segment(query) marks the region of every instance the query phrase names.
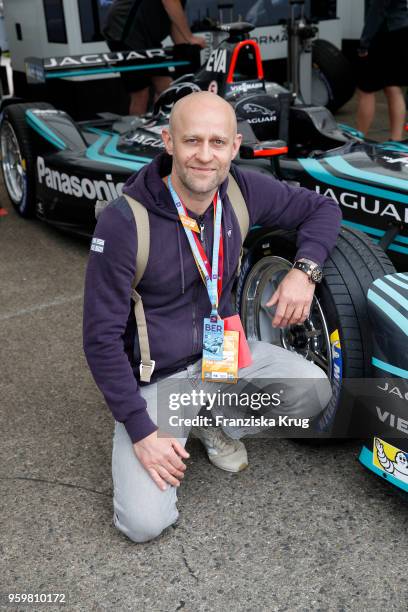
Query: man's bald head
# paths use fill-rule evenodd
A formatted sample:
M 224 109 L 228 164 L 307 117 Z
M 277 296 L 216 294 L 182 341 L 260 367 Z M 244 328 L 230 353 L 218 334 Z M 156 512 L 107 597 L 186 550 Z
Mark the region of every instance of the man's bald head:
M 176 102 L 171 113 L 169 127 L 163 129 L 162 136 L 167 152 L 173 157 L 172 170 L 172 180 L 177 192 L 191 201 L 194 198 L 211 198 L 218 187 L 227 177 L 231 162 L 238 152 L 242 137 L 237 132 L 237 122 L 233 108 L 223 99 L 214 93 L 206 92 L 197 92 L 184 97 Z
M 234 137 L 237 132 L 237 123 L 235 113 L 231 105 L 218 95 L 207 91 L 201 91 L 192 93 L 179 99 L 174 105 L 171 112 L 169 120 L 169 129 L 172 133 L 176 130 L 178 125 L 182 122 L 184 117 L 193 117 L 208 111 L 218 118 L 224 117 L 225 125 L 231 128 Z

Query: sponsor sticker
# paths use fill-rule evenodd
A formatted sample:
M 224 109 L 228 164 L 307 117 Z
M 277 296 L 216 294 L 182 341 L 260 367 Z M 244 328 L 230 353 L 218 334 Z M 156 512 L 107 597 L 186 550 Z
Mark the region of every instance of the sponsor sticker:
M 39 156 L 37 159 L 37 169 L 38 183 L 45 186 L 49 189 L 77 198 L 85 198 L 91 200 L 104 200 L 108 201 L 115 199 L 121 195 L 124 183 L 114 183 L 111 174 L 105 174 L 103 178 L 104 180 L 72 175 L 46 166 L 44 158 Z M 25 169 L 25 160 L 23 164 L 24 171 Z
M 330 334 L 330 345 L 332 361 L 331 374 L 332 396 L 327 406 L 319 420 L 317 426 L 316 425 L 318 431 L 326 431 L 331 423 L 336 413 L 341 391 L 343 363 L 342 358 L 342 351 L 338 328 Z
M 402 207 L 398 204 L 384 201 L 380 199 L 371 197 L 357 193 L 345 192 L 326 187 L 327 186 L 317 184 L 314 189 L 317 193 L 331 198 L 343 207 L 366 213 L 372 215 L 376 215 L 380 217 L 391 217 L 393 221 L 408 223 L 408 207 Z
M 260 81 L 249 82 L 245 82 L 238 84 L 231 84 L 230 87 L 230 91 L 233 93 L 241 93 L 241 92 L 245 93 L 252 90 L 263 89 L 264 85 L 263 86 L 263 81 L 259 80 Z
M 86 54 L 79 56 L 49 57 L 44 63 L 44 68 L 47 69 L 62 67 L 74 67 L 98 64 L 109 64 L 121 61 L 139 60 L 154 59 L 158 58 L 167 59 L 168 57 L 164 49 L 147 49 L 136 51 L 136 50 L 106 53 L 96 54 Z
M 215 72 L 226 73 L 227 67 L 227 49 L 215 49 L 210 55 L 205 68 L 206 72 Z
M 385 473 L 390 474 L 395 478 L 403 483 L 408 484 L 408 453 L 394 446 L 379 438 L 374 438 L 373 445 L 373 465 L 381 470 Z
M 337 328 L 330 335 L 330 340 L 332 356 L 332 378 L 336 380 L 340 380 L 342 375 L 342 351 L 340 341 L 339 332 Z
M 125 139 L 127 143 L 133 143 L 138 144 L 144 146 L 148 146 L 156 148 L 163 148 L 165 147 L 164 143 L 161 138 L 156 138 L 147 134 L 139 133 L 137 132 L 136 134 L 130 137 Z
M 261 115 L 272 116 L 273 116 L 275 121 L 277 119 L 276 114 L 276 110 L 274 109 L 272 110 L 258 104 L 252 103 L 245 103 L 243 106 L 244 111 L 248 113 L 256 113 Z
M 396 163 L 402 164 L 407 167 L 408 165 L 408 155 L 405 155 L 401 157 L 396 157 L 396 158 L 388 156 L 383 156 L 382 159 L 386 162 L 390 164 L 398 164 Z

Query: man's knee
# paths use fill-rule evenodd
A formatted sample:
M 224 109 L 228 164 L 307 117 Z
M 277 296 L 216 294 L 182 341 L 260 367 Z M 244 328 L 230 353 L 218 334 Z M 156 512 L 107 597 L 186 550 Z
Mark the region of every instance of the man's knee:
M 259 379 L 262 372 L 264 390 L 271 394 L 279 392 L 280 397 L 280 404 L 272 412 L 293 417 L 304 417 L 313 418 L 325 408 L 330 400 L 332 394 L 331 385 L 324 371 L 311 361 L 298 354 L 264 342 L 255 342 L 250 344 L 254 363 L 257 359 L 263 369 L 258 369 L 252 383 L 256 384 L 255 380 Z M 250 372 L 247 379 L 251 379 Z
M 174 523 L 178 517 L 178 513 L 176 509 L 170 517 L 159 510 L 155 512 L 151 511 L 147 513 L 126 512 L 115 509 L 113 522 L 116 528 L 126 535 L 128 538 L 137 543 L 147 542 L 156 538 L 168 527 Z
M 275 382 L 274 387 L 281 385 L 280 404 L 277 410 L 280 414 L 296 417 L 314 418 L 326 407 L 332 395 L 331 383 L 322 369 L 310 361 L 298 355 L 293 355 L 293 370 L 297 375 L 281 379 L 280 383 Z
M 330 382 L 326 376 L 320 377 L 313 378 L 305 378 L 292 381 L 287 380 L 282 397 L 282 401 L 280 407 L 281 413 L 291 416 L 313 418 L 319 414 L 327 405 L 332 395 L 332 391 Z
M 285 380 L 285 385 L 287 390 L 285 395 L 282 399 L 288 411 L 300 416 L 312 418 L 318 415 L 327 405 L 332 395 L 332 391 L 331 384 L 325 372 L 318 366 L 314 363 L 296 354 L 296 358 L 293 362 L 294 371 L 296 372 L 296 378 L 289 378 Z

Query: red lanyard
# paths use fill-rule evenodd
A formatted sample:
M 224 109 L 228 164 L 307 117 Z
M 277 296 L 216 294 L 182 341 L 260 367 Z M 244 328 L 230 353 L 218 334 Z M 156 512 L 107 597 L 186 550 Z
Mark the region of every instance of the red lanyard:
M 222 233 L 222 223 L 221 225 L 218 260 L 218 277 L 217 281 L 218 301 L 219 302 L 222 293 L 223 273 L 224 257 Z M 211 279 L 212 272 L 211 265 L 200 241 L 194 230 L 192 233 L 198 250 L 206 268 L 208 274 Z M 214 210 L 214 221 L 215 223 L 215 218 L 217 206 L 217 192 L 214 196 L 213 204 Z M 205 285 L 207 285 L 198 262 L 195 260 L 198 269 Z M 190 218 L 185 207 L 183 201 L 182 203 L 184 210 L 184 215 L 188 218 Z

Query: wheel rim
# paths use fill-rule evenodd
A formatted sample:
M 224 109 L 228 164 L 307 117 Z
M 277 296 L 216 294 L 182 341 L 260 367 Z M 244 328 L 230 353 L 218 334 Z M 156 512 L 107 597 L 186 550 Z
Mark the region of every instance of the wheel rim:
M 319 366 L 330 379 L 332 368 L 331 346 L 327 323 L 318 299 L 314 295 L 309 317 L 302 325 L 291 326 L 283 329 L 273 328 L 271 323 L 275 313 L 275 307 L 268 308 L 264 305 L 270 298 L 287 272 L 291 269 L 292 265 L 288 260 L 275 256 L 269 256 L 258 261 L 250 271 L 244 286 L 241 311 L 243 323 L 248 340 L 263 340 L 301 354 L 307 359 Z
M 1 143 L 2 165 L 3 173 L 8 193 L 12 201 L 16 204 L 20 204 L 23 198 L 25 189 L 25 176 L 24 163 L 17 137 L 11 124 L 7 121 L 3 121 L 1 128 Z

